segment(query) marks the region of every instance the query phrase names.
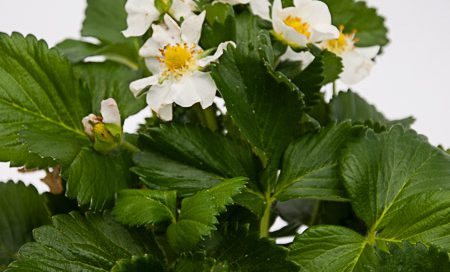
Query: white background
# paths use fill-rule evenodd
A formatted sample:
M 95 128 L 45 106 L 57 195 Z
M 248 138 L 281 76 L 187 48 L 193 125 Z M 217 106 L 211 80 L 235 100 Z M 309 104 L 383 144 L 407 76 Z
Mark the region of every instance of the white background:
M 450 148 L 450 8 L 450 0 L 368 0 L 369 4 L 378 8 L 380 13 L 386 16 L 392 43 L 385 50 L 385 54 L 379 58 L 371 76 L 360 84 L 353 86 L 354 90 L 376 106 L 390 118 L 401 118 L 413 114 L 417 120 L 414 128 L 421 133 L 427 135 L 433 144 L 441 144 Z M 0 0 L 0 31 L 8 33 L 15 31 L 25 34 L 32 33 L 38 37 L 44 39 L 51 45 L 68 37 L 78 38 L 85 6 L 85 0 Z M 35 174 L 19 177 L 14 169 L 8 169 L 7 164 L 0 164 L 0 180 L 6 180 L 11 178 L 38 182 L 38 178 Z

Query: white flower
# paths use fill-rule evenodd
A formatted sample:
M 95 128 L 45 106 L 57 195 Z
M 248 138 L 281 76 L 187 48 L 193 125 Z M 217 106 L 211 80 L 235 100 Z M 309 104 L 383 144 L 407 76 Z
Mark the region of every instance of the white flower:
M 373 58 L 376 57 L 379 51 L 380 47 L 376 46 L 363 48 L 359 48 L 355 46 L 356 41 L 355 37 L 356 31 L 350 34 L 343 34 L 344 28 L 342 25 L 340 31 L 340 35 L 338 39 L 326 41 L 321 44 L 321 47 L 334 53 L 342 58 L 343 67 L 343 71 L 340 76 L 342 82 L 348 85 L 356 84 L 368 76 L 374 65 Z
M 147 96 L 147 102 L 151 109 L 162 119 L 168 121 L 172 119 L 172 102 L 184 107 L 190 107 L 196 103 L 200 103 L 204 109 L 212 105 L 216 92 L 216 86 L 210 74 L 201 70 L 212 62 L 215 61 L 222 55 L 225 47 L 232 42 L 223 43 L 219 45 L 214 55 L 209 56 L 202 50 L 198 44 L 201 34 L 202 27 L 205 17 L 205 11 L 199 15 L 194 15 L 186 18 L 180 27 L 168 14 L 164 18 L 165 25 L 152 25 L 153 35 L 144 45 L 140 51 L 140 55 L 145 58 L 146 63 L 153 76 L 135 81 L 130 84 L 130 88 L 134 95 L 138 96 L 150 86 Z
M 150 27 L 154 21 L 158 20 L 162 12 L 157 8 L 155 4 L 155 0 L 128 0 L 125 6 L 126 11 L 128 15 L 127 20 L 128 28 L 122 32 L 127 37 L 136 36 L 140 36 L 144 34 Z M 192 0 L 173 0 L 169 9 L 168 8 L 168 13 L 178 20 L 185 18 L 193 14 L 192 9 L 193 11 L 194 5 Z M 158 0 L 164 3 L 165 2 L 170 4 L 169 0 Z
M 232 5 L 245 4 L 249 4 L 251 9 L 252 13 L 266 20 L 270 20 L 270 2 L 267 0 L 217 0 L 217 2 L 219 2 L 228 4 Z
M 101 107 L 100 111 L 102 116 L 97 116 L 93 114 L 90 114 L 82 119 L 82 123 L 85 131 L 91 138 L 94 134 L 94 129 L 95 125 L 100 124 L 113 125 L 121 128 L 121 119 L 120 114 L 117 103 L 112 97 L 101 102 Z
M 317 0 L 294 0 L 294 6 L 292 7 L 282 8 L 281 0 L 275 0 L 272 9 L 272 22 L 275 34 L 289 45 L 293 47 L 304 47 L 310 43 L 316 43 L 332 39 L 335 39 L 339 37 L 339 30 L 331 24 L 331 14 L 326 4 Z

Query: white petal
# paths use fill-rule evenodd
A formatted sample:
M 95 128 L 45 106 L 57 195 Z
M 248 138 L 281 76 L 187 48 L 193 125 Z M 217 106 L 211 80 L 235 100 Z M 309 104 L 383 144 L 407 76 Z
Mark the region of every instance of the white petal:
M 342 58 L 344 69 L 340 76 L 341 81 L 347 85 L 351 85 L 355 84 L 359 82 L 368 76 L 374 65 L 374 62 L 362 55 L 355 51 L 350 51 L 343 54 Z
M 251 1 L 250 2 L 250 6 L 252 13 L 266 20 L 269 20 L 270 22 L 270 2 L 267 0 L 253 0 Z
M 130 90 L 131 90 L 135 97 L 138 97 L 144 89 L 145 89 L 150 86 L 157 84 L 159 80 L 159 76 L 157 75 L 153 75 L 153 76 L 141 79 L 131 82 L 130 86 Z
M 271 13 L 273 27 L 275 32 L 280 34 L 282 27 L 281 25 L 284 24 L 282 18 L 280 17 L 281 15 L 282 7 L 281 0 L 276 0 L 273 2 L 272 11 L 272 15 Z
M 222 56 L 224 51 L 230 44 L 236 47 L 236 45 L 235 43 L 231 41 L 220 43 L 214 55 L 205 57 L 199 60 L 197 63 L 200 67 L 205 67 L 211 63 L 217 60 Z
M 295 7 L 297 7 L 308 4 L 313 1 L 311 0 L 294 0 L 293 2 Z
M 176 96 L 174 100 L 175 103 L 183 107 L 190 107 L 196 103 L 200 102 L 201 106 L 204 108 L 209 107 L 213 102 L 217 89 L 215 84 L 212 78 L 208 73 L 200 72 L 195 72 L 194 74 L 184 77 L 177 82 L 172 86 L 173 90 L 176 92 Z
M 331 25 L 323 24 L 318 24 L 320 25 L 315 25 L 312 30 L 312 35 L 311 33 L 310 41 L 313 43 L 329 40 L 340 38 L 339 37 L 340 34 L 338 28 L 330 24 Z
M 177 23 L 172 17 L 167 14 L 164 17 L 164 22 L 168 29 L 170 36 L 176 37 L 180 37 L 181 35 L 181 29 Z
M 370 47 L 359 47 L 355 48 L 355 51 L 364 56 L 370 59 L 371 59 L 375 58 L 378 54 L 380 50 L 380 46 L 372 46 Z
M 104 123 L 109 124 L 115 124 L 120 126 L 121 125 L 121 121 L 120 112 L 118 106 L 116 102 L 113 98 L 108 98 L 110 99 L 103 100 L 101 103 L 101 110 L 100 110 L 103 120 Z
M 197 87 L 196 89 L 197 93 L 200 98 L 200 103 L 203 109 L 210 107 L 213 103 L 214 99 L 216 95 L 217 88 L 215 83 L 210 74 L 208 73 L 201 72 L 197 72 L 194 76 L 193 80 L 195 80 L 195 83 Z
M 179 20 L 182 18 L 186 18 L 192 15 L 193 15 L 193 13 L 191 9 L 191 7 L 187 1 L 179 0 L 173 0 L 172 6 L 171 6 L 170 10 L 170 14 L 173 15 L 175 19 Z
M 219 2 L 232 5 L 243 4 L 247 4 L 252 0 L 220 0 L 216 1 Z
M 171 121 L 173 118 L 173 108 L 172 104 L 167 104 L 169 105 L 163 105 L 157 113 L 158 117 L 163 120 L 166 121 Z
M 293 14 L 300 18 L 313 26 L 317 24 L 326 24 L 331 25 L 332 20 L 331 19 L 331 14 L 327 6 L 324 2 L 315 0 L 313 1 L 302 1 L 302 3 L 296 6 L 296 14 Z
M 83 118 L 82 121 L 82 125 L 83 123 L 85 133 L 90 136 L 93 136 L 93 129 L 92 124 L 94 123 L 98 123 L 97 116 L 93 114 L 89 114 L 89 115 Z
M 140 56 L 146 58 L 151 57 L 155 57 L 160 55 L 159 49 L 163 47 L 163 46 L 160 41 L 157 41 L 156 37 L 160 38 L 160 40 L 164 39 L 165 40 L 170 40 L 170 37 L 163 37 L 164 33 L 166 32 L 156 31 L 155 30 L 155 26 L 153 26 L 153 36 L 156 38 L 151 38 L 147 40 L 141 48 L 140 47 L 139 54 Z M 156 27 L 157 30 L 158 28 L 159 27 Z
M 203 23 L 205 19 L 206 13 L 204 10 L 201 14 L 191 16 L 185 19 L 181 26 L 181 32 L 183 42 L 198 44 L 201 34 Z
M 303 52 L 296 52 L 289 47 L 288 47 L 287 51 L 280 57 L 280 60 L 283 61 L 287 60 L 294 61 L 301 61 L 301 69 L 303 70 L 310 65 L 315 58 L 309 51 Z
M 160 62 L 157 58 L 146 58 L 145 61 L 146 66 L 153 75 L 161 73 L 161 70 L 162 66 Z
M 122 33 L 127 37 L 134 36 L 140 36 L 144 34 L 149 28 L 154 21 L 158 19 L 160 13 L 156 8 L 154 4 L 154 0 L 128 0 L 125 6 L 126 10 L 128 14 L 127 19 L 128 28 Z
M 148 92 L 146 97 L 147 103 L 153 111 L 158 112 L 159 112 L 162 106 L 165 105 L 172 104 L 174 99 L 175 94 L 171 87 L 172 87 L 173 83 L 169 80 L 167 80 L 161 85 L 153 85 Z

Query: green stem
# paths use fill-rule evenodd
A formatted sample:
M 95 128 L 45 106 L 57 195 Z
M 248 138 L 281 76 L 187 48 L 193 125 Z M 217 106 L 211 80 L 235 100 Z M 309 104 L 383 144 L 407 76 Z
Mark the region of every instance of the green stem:
M 336 97 L 337 95 L 337 86 L 336 82 L 334 82 L 332 83 L 333 89 L 333 97 Z
M 215 112 L 213 107 L 212 106 L 204 110 L 204 114 L 206 123 L 206 125 L 210 130 L 214 132 L 218 130 L 218 125 Z
M 122 140 L 121 145 L 121 147 L 125 149 L 126 150 L 130 151 L 131 153 L 135 153 L 139 151 L 140 151 L 139 148 L 134 145 L 130 143 L 125 140 Z
M 270 195 L 266 195 L 266 204 L 263 216 L 262 217 L 260 223 L 260 238 L 267 237 L 269 236 L 270 219 L 271 207 L 274 200 L 272 199 Z
M 313 226 L 315 222 L 317 219 L 318 214 L 320 206 L 320 201 L 317 200 L 315 204 L 314 205 L 313 209 L 313 213 L 310 220 L 308 225 L 309 227 Z

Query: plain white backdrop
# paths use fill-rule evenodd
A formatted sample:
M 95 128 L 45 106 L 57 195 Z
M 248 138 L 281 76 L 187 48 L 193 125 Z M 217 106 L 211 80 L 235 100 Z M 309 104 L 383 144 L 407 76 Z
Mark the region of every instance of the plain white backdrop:
M 370 77 L 352 88 L 370 102 L 374 104 L 389 118 L 395 119 L 413 115 L 417 120 L 413 128 L 428 137 L 434 145 L 440 144 L 450 148 L 450 4 L 450 0 L 368 0 L 369 5 L 377 7 L 380 13 L 385 15 L 390 32 L 391 44 L 385 48 L 385 54 L 378 58 L 377 63 Z M 26 34 L 31 33 L 53 45 L 66 38 L 78 38 L 84 13 L 85 0 L 0 0 L 0 32 L 10 33 L 16 31 Z M 0 167 L 0 180 L 4 181 L 10 179 L 19 180 L 39 184 L 39 174 L 18 175 L 16 169 L 9 169 L 7 164 L 2 163 Z M 126 124 L 129 130 L 138 123 L 137 118 Z M 41 184 L 40 190 L 46 190 Z

